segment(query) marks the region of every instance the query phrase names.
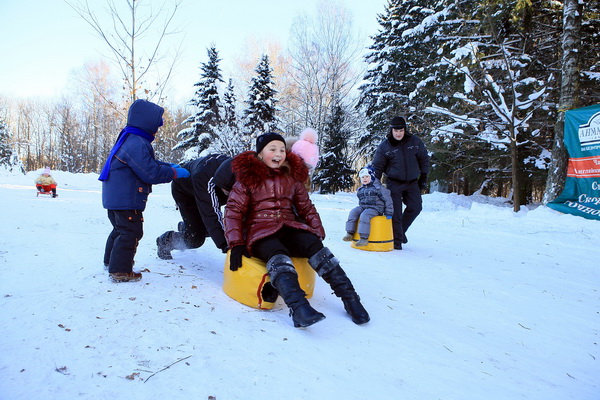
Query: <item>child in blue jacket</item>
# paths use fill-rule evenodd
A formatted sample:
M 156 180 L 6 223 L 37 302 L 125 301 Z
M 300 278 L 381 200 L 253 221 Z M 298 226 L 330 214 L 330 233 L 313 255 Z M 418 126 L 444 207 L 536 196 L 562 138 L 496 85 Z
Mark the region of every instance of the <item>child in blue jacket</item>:
M 134 258 L 139 241 L 143 235 L 143 217 L 142 213 L 145 209 L 148 196 L 151 191 L 152 184 L 167 183 L 174 179 L 189 176 L 189 172 L 175 164 L 171 164 L 156 160 L 151 143 L 154 139 L 159 127 L 163 124 L 163 108 L 149 101 L 138 99 L 129 108 L 127 124 L 120 134 L 108 158 L 99 178 L 102 182 L 102 197 L 103 207 L 108 210 L 108 216 L 113 228 L 107 240 L 104 257 L 104 264 L 108 267 L 109 277 L 114 282 L 127 282 L 140 280 L 143 274 L 133 271 Z

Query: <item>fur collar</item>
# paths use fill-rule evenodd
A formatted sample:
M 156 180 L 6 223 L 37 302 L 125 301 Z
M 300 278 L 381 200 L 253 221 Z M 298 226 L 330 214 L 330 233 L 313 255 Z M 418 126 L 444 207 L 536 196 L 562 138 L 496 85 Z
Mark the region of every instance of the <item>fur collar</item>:
M 270 168 L 257 158 L 257 153 L 254 151 L 247 151 L 240 154 L 233 159 L 232 165 L 232 169 L 236 176 L 237 181 L 248 187 L 253 188 L 259 187 L 267 178 L 282 174 L 289 174 L 295 181 L 305 182 L 308 178 L 308 169 L 301 158 L 288 150 L 286 154 L 286 160 L 281 168 L 276 169 Z

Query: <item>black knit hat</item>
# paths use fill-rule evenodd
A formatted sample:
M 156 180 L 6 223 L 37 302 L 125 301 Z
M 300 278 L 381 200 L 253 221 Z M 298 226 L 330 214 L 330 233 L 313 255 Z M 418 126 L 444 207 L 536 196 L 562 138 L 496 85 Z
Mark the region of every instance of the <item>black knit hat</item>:
M 406 128 L 406 122 L 404 118 L 399 116 L 392 118 L 391 122 L 390 123 L 390 127 L 393 129 L 402 129 Z
M 284 145 L 286 144 L 285 140 L 280 134 L 273 132 L 267 132 L 257 137 L 256 142 L 256 153 L 260 153 L 265 146 L 272 141 L 276 140 L 280 141 L 284 143 Z

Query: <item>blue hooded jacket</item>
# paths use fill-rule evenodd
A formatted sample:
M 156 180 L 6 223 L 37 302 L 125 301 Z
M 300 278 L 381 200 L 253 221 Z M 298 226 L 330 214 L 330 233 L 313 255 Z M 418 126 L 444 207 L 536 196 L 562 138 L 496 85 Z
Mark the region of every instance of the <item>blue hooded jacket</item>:
M 109 173 L 102 186 L 102 200 L 104 209 L 117 210 L 145 210 L 147 199 L 152 190 L 152 184 L 171 182 L 175 177 L 175 171 L 170 164 L 156 160 L 151 141 L 139 135 L 129 134 L 118 149 L 111 160 Z M 162 123 L 163 108 L 149 101 L 138 99 L 131 105 L 128 115 L 127 126 L 140 129 L 154 137 Z

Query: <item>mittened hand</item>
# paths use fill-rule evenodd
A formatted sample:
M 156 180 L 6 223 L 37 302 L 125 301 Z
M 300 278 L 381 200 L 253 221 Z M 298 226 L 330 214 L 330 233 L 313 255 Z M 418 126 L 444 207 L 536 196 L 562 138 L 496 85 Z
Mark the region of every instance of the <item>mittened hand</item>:
M 242 267 L 242 256 L 250 257 L 244 245 L 237 245 L 239 246 L 234 246 L 231 250 L 229 267 L 231 271 L 235 271 Z
M 421 174 L 421 175 L 418 181 L 418 185 L 420 190 L 424 190 L 426 188 L 427 180 L 427 174 Z
M 174 167 L 176 178 L 186 178 L 190 176 L 190 175 L 189 171 L 184 168 L 180 167 Z

